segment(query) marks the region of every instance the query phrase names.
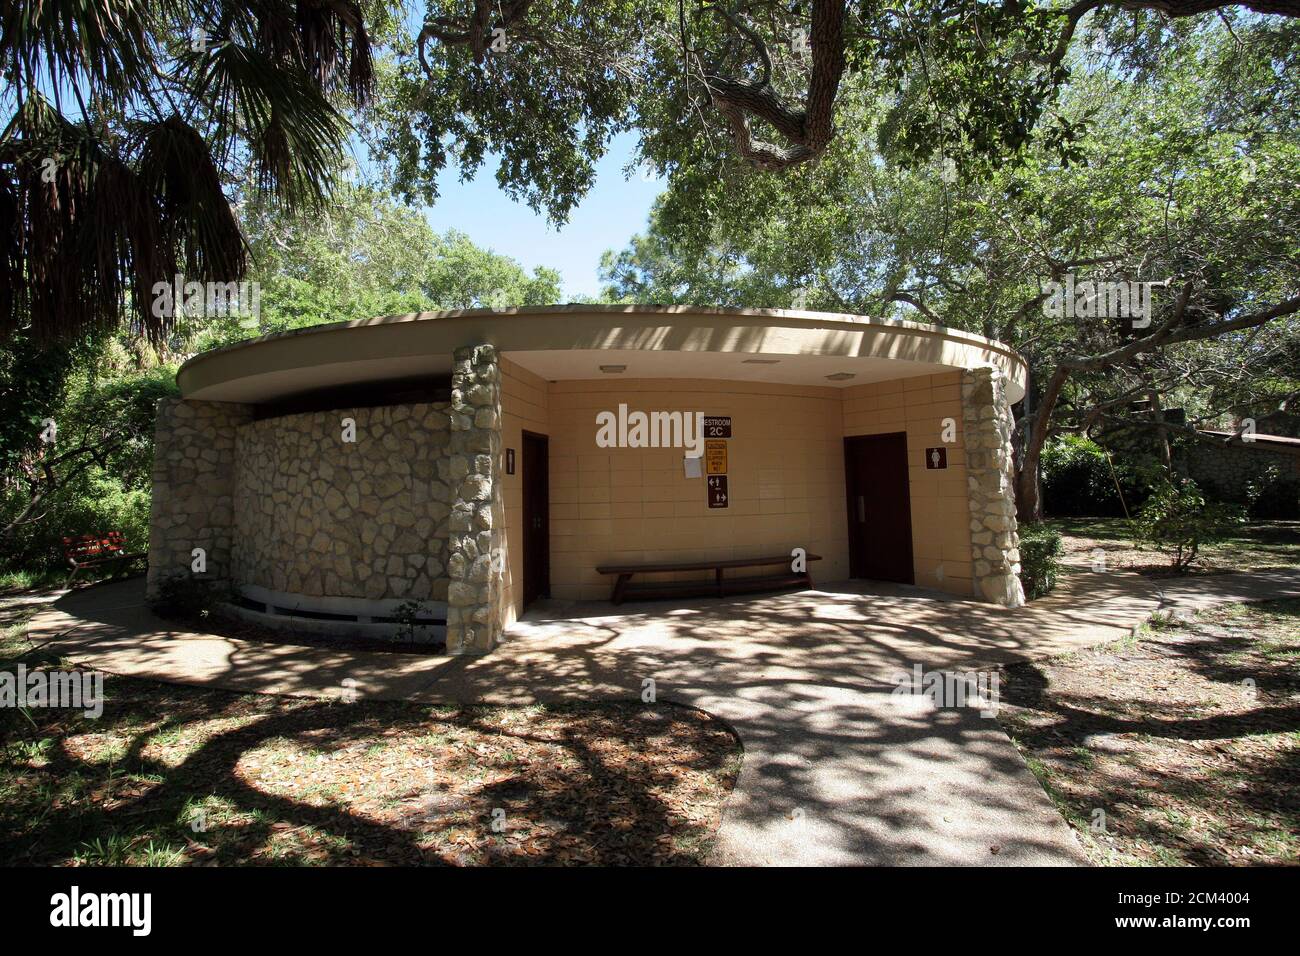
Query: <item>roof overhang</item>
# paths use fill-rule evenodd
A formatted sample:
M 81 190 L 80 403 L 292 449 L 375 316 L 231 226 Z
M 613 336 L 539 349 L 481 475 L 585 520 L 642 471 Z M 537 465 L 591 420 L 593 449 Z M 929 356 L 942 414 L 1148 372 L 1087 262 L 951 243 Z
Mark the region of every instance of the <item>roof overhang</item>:
M 418 313 L 323 325 L 266 336 L 196 355 L 182 366 L 177 376 L 182 395 L 188 399 L 254 403 L 273 401 L 323 388 L 450 374 L 452 350 L 469 344 L 490 343 L 511 360 L 548 380 L 615 378 L 701 378 L 840 387 L 992 365 L 1007 373 L 1011 401 L 1023 398 L 1027 372 L 1025 361 L 1008 346 L 973 334 L 939 326 L 830 313 L 667 306 L 569 305 Z M 601 373 L 600 365 L 626 365 L 622 377 Z

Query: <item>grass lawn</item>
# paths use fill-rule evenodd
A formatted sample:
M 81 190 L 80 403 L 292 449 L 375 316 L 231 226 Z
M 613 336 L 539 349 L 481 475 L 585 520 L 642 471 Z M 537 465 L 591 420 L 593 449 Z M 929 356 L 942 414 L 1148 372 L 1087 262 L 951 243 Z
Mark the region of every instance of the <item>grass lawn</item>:
M 1115 865 L 1300 865 L 1300 599 L 1259 604 L 1229 605 L 1202 612 L 1188 621 L 1156 619 L 1134 638 L 1048 661 L 1011 666 L 1005 670 L 999 718 L 1096 863 Z
M 0 859 L 18 865 L 357 864 L 698 864 L 707 854 L 740 765 L 740 743 L 723 723 L 699 711 L 667 705 L 616 704 L 564 707 L 438 708 L 397 703 L 323 701 L 220 692 L 110 676 L 103 681 L 107 700 L 100 720 L 54 709 L 0 709 Z M 22 639 L 22 611 L 8 603 L 0 647 L 0 670 L 59 664 Z
M 8 596 L 21 596 L 25 592 L 41 589 L 60 588 L 69 576 L 66 568 L 55 571 L 32 572 L 28 571 L 12 571 L 0 573 L 0 598 Z M 96 576 L 89 570 L 79 575 L 76 584 L 95 580 Z
M 1206 573 L 1300 566 L 1300 521 L 1259 521 L 1238 529 L 1229 538 L 1203 546 L 1193 573 Z M 1128 570 L 1149 573 L 1165 573 L 1170 565 L 1168 559 L 1159 552 L 1139 549 L 1133 540 L 1126 521 L 1121 518 L 1058 518 L 1046 522 L 1062 533 L 1065 552 L 1062 557 L 1065 562 L 1076 565 L 1090 565 L 1098 548 L 1104 552 L 1106 570 Z

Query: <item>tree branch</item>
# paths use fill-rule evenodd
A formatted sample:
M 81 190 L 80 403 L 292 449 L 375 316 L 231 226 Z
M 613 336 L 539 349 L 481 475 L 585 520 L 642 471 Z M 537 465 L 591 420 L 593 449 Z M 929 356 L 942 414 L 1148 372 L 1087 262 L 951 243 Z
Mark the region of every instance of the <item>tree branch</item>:
M 915 308 L 932 323 L 938 325 L 943 324 L 939 317 L 922 301 L 906 291 L 896 291 L 890 295 L 886 301 L 895 301 L 911 305 Z
M 533 0 L 510 0 L 502 5 L 490 0 L 474 0 L 473 10 L 463 17 L 436 17 L 426 22 L 417 39 L 417 50 L 419 61 L 426 74 L 431 73 L 425 53 L 428 40 L 433 39 L 447 46 L 467 46 L 470 50 L 475 63 L 481 65 L 485 60 L 490 38 L 496 28 L 506 29 L 516 26 L 523 20 Z M 493 23 L 492 16 L 495 11 L 500 11 L 497 20 Z
M 756 50 L 764 73 L 760 80 L 741 80 L 721 74 L 717 68 L 705 66 L 696 56 L 698 70 L 712 102 L 725 119 L 741 157 L 759 168 L 775 171 L 820 158 L 834 135 L 833 114 L 838 87 L 846 65 L 844 41 L 845 0 L 813 0 L 809 41 L 813 55 L 808 91 L 802 109 L 787 104 L 770 84 L 771 59 L 761 37 L 732 14 L 717 7 L 710 8 L 736 27 Z M 767 123 L 789 144 L 782 146 L 756 138 L 750 124 L 755 120 Z
M 1234 319 L 1186 327 L 1177 332 L 1172 331 L 1182 320 L 1191 292 L 1190 284 L 1184 287 L 1169 318 L 1157 329 L 1149 335 L 1096 356 L 1088 357 L 1073 356 L 1062 359 L 1059 366 L 1080 371 L 1097 371 L 1159 347 L 1216 337 L 1229 332 L 1262 325 L 1274 319 L 1300 312 L 1300 296 L 1294 296 L 1266 309 Z

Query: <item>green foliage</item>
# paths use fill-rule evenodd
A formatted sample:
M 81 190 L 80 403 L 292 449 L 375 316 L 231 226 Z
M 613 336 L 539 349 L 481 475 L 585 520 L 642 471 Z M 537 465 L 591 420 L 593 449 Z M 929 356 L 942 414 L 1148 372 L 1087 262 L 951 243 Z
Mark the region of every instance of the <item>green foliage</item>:
M 1044 504 L 1046 513 L 1052 516 L 1117 516 L 1123 514 L 1122 506 L 1104 449 L 1089 439 L 1073 435 L 1062 435 L 1046 444 L 1041 458 Z
M 876 69 L 898 93 L 881 129 L 881 151 L 909 163 L 926 163 L 937 154 L 948 156 L 965 175 L 995 159 L 1017 158 L 1053 102 L 1057 88 L 1069 77 L 1065 65 L 1050 62 L 1063 21 L 1055 11 L 1038 10 L 1030 0 L 952 0 L 926 12 L 903 0 L 888 0 L 863 6 L 867 26 L 850 46 L 850 63 L 862 70 Z M 1080 157 L 1071 144 L 1077 135 L 1069 120 L 1057 114 L 1042 132 L 1052 148 L 1067 161 Z
M 1239 505 L 1207 502 L 1196 482 L 1189 479 L 1178 481 L 1165 480 L 1155 486 L 1133 522 L 1134 537 L 1139 541 L 1167 555 L 1176 574 L 1184 574 L 1197 558 L 1202 545 L 1220 540 L 1246 522 L 1246 508 Z
M 176 394 L 173 366 L 139 369 L 149 358 L 132 353 L 118 339 L 88 339 L 74 345 L 41 346 L 18 334 L 0 348 L 0 453 L 5 481 L 0 488 L 0 529 L 23 518 L 5 537 L 0 572 L 46 572 L 63 568 L 61 538 L 120 529 L 131 551 L 146 550 L 155 409 L 157 400 Z M 553 304 L 561 298 L 559 273 L 542 267 L 529 274 L 515 261 L 476 247 L 464 234 L 435 235 L 422 215 L 367 187 L 349 187 L 338 192 L 339 205 L 311 215 L 292 215 L 253 201 L 242 214 L 257 268 L 250 278 L 261 284 L 261 326 L 245 328 L 237 317 L 195 321 L 185 347 L 199 350 L 238 341 L 256 334 L 400 312 L 467 307 Z M 41 442 L 42 422 L 49 417 L 57 423 L 58 438 L 52 447 Z M 43 464 L 81 448 L 54 469 L 54 486 L 44 479 Z M 35 511 L 24 513 L 36 489 L 46 492 Z
M 1019 532 L 1019 545 L 1022 585 L 1029 600 L 1043 596 L 1055 588 L 1060 572 L 1060 564 L 1058 560 L 1064 549 L 1060 532 L 1042 523 L 1021 525 Z
M 29 448 L 6 475 L 0 491 L 0 529 L 22 515 L 36 490 L 43 494 L 38 507 L 5 536 L 0 570 L 43 571 L 63 567 L 62 537 L 116 530 L 124 532 L 128 551 L 147 550 L 149 507 L 155 408 L 160 399 L 175 395 L 174 367 L 162 366 L 142 372 L 100 367 L 109 350 L 105 351 L 95 366 L 75 371 L 66 386 L 66 397 L 50 415 L 58 425 L 56 442 Z M 52 482 L 43 467 L 51 462 Z
M 494 176 L 502 190 L 561 223 L 595 181 L 595 162 L 604 154 L 609 138 L 630 126 L 633 97 L 638 88 L 635 64 L 653 20 L 666 24 L 666 5 L 615 0 L 533 0 L 521 26 L 506 30 L 506 51 L 488 54 L 479 65 L 468 46 L 428 39 L 421 49 L 414 35 L 398 38 L 377 65 L 377 94 L 374 106 L 363 117 L 363 135 L 385 167 L 385 180 L 407 201 L 435 202 L 439 173 L 450 166 L 472 179 L 491 153 L 499 160 Z M 425 22 L 464 17 L 467 5 L 462 0 L 429 0 Z
M 538 268 L 530 275 L 514 260 L 480 248 L 462 233 L 435 234 L 422 214 L 365 185 L 338 189 L 332 207 L 306 216 L 285 215 L 260 204 L 251 204 L 241 215 L 256 265 L 249 278 L 260 285 L 261 322 L 244 326 L 234 317 L 201 325 L 190 346 L 198 351 L 265 333 L 400 313 L 455 308 L 554 304 L 561 298 L 560 275 L 552 269 Z
M 62 537 L 119 530 L 124 533 L 126 550 L 134 552 L 147 551 L 150 496 L 148 488 L 126 488 L 121 480 L 97 470 L 58 492 L 39 522 L 18 527 L 5 541 L 3 570 L 52 571 L 58 569 L 69 570 L 62 554 Z M 25 497 L 13 492 L 7 492 L 0 499 L 0 522 L 15 513 L 25 502 Z M 93 572 L 82 572 L 82 577 L 93 577 Z
M 1221 495 L 1221 500 L 1234 500 L 1239 496 L 1248 504 L 1250 518 L 1277 519 L 1295 519 L 1300 516 L 1300 479 L 1294 469 L 1285 468 L 1275 461 L 1258 468 L 1254 476 L 1247 483 L 1241 494 L 1233 496 Z
M 41 344 L 24 331 L 8 337 L 0 351 L 0 475 L 13 475 L 22 459 L 40 447 L 44 421 L 54 416 L 64 400 L 69 379 L 78 363 L 85 364 L 93 354 L 93 344 L 86 342 Z

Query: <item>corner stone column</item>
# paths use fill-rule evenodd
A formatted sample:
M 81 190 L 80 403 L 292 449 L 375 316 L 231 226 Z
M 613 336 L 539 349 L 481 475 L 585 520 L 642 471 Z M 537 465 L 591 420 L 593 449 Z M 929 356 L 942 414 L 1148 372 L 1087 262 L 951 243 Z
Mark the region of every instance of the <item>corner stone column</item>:
M 447 653 L 452 654 L 480 654 L 488 652 L 501 640 L 503 614 L 501 574 L 504 516 L 499 470 L 501 466 L 501 413 L 499 364 L 495 350 L 490 344 L 457 348 L 453 357 L 448 465 L 452 498 L 449 520 L 448 563 Z
M 972 571 L 976 595 L 990 602 L 1008 607 L 1020 607 L 1026 602 L 1021 584 L 1011 439 L 1014 422 L 1006 392 L 1006 375 L 1000 370 L 989 366 L 963 372 L 961 387 L 972 540 Z
M 156 414 L 146 597 L 151 600 L 157 598 L 164 580 L 191 577 L 219 590 L 231 586 L 236 431 L 252 419 L 252 407 L 242 404 L 192 401 L 172 398 L 159 401 Z M 193 548 L 205 549 L 207 570 L 202 575 L 191 572 Z

